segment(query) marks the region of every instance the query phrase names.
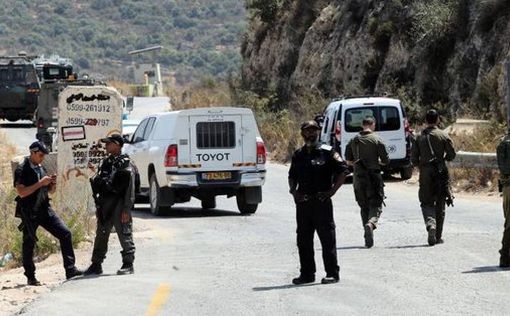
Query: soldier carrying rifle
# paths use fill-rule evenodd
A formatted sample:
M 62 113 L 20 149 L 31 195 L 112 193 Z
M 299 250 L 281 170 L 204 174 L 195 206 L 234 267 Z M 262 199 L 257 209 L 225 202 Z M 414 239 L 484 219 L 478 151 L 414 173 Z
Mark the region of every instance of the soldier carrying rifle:
M 442 235 L 445 216 L 445 203 L 449 206 L 453 206 L 453 196 L 451 193 L 448 169 L 446 165 L 446 161 L 452 161 L 456 155 L 453 143 L 447 133 L 438 128 L 440 117 L 436 110 L 431 109 L 426 114 L 427 128 L 418 136 L 414 145 L 412 148 L 411 159 L 414 166 L 418 166 L 420 171 L 419 184 L 419 198 L 421 205 L 422 212 L 428 233 L 428 243 L 431 247 L 437 243 L 443 243 Z
M 384 185 L 381 173 L 381 166 L 389 164 L 389 156 L 385 146 L 381 138 L 374 133 L 376 125 L 376 120 L 372 117 L 366 117 L 362 122 L 362 128 L 364 129 L 347 144 L 345 156 L 348 165 L 353 166 L 353 185 L 356 200 L 361 209 L 361 216 L 364 229 L 365 247 L 370 248 L 374 245 L 373 232 L 377 227 L 378 221 L 381 213 L 384 197 Z

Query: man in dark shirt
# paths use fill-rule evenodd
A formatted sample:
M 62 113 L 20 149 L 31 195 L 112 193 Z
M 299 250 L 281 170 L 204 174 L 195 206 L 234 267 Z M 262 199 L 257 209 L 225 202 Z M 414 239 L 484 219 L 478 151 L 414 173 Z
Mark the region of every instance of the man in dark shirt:
M 16 169 L 14 177 L 14 185 L 18 194 L 16 212 L 16 216 L 21 217 L 22 223 L 20 226 L 23 232 L 22 258 L 25 274 L 28 280 L 27 284 L 37 286 L 42 284 L 35 277 L 35 266 L 33 260 L 33 251 L 37 240 L 36 231 L 39 226 L 43 227 L 51 234 L 59 240 L 67 279 L 77 276 L 83 273 L 75 267 L 75 257 L 72 245 L 72 236 L 69 230 L 51 207 L 49 200 L 48 193 L 54 193 L 56 186 L 56 175 L 48 176 L 41 165 L 48 151 L 43 142 L 35 142 L 30 145 L 30 156 L 26 158 Z
M 297 232 L 297 243 L 300 260 L 300 275 L 291 281 L 296 285 L 314 282 L 316 269 L 314 258 L 314 250 L 313 246 L 314 232 L 317 231 L 322 247 L 323 257 L 326 273 L 326 277 L 321 280 L 322 284 L 335 283 L 339 281 L 339 268 L 337 260 L 335 225 L 331 198 L 344 182 L 347 170 L 346 165 L 339 155 L 330 146 L 318 144 L 318 133 L 320 128 L 316 121 L 309 121 L 302 124 L 301 129 L 301 134 L 305 142 L 304 146 L 296 151 L 293 156 L 288 178 L 290 190 L 296 204 Z
M 132 220 L 131 211 L 134 205 L 135 192 L 134 191 L 134 175 L 131 168 L 129 156 L 121 154 L 121 149 L 124 143 L 123 138 L 118 134 L 114 134 L 109 137 L 100 140 L 106 144 L 106 150 L 109 155 L 101 164 L 99 171 L 91 180 L 94 198 L 96 203 L 96 208 L 97 226 L 92 257 L 92 263 L 85 272 L 86 275 L 102 274 L 102 262 L 106 256 L 109 237 L 112 227 L 115 227 L 121 246 L 123 250 L 121 251 L 123 263 L 122 267 L 116 273 L 122 275 L 134 273 L 133 261 L 134 262 L 135 247 L 132 234 Z

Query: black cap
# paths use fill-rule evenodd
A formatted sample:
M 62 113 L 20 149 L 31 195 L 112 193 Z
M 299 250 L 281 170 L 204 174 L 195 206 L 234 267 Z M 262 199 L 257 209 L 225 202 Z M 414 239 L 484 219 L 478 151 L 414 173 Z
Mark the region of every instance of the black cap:
M 108 142 L 112 142 L 117 144 L 121 146 L 123 146 L 124 142 L 124 140 L 122 136 L 118 134 L 112 134 L 111 136 L 101 139 L 101 142 L 108 143 Z
M 309 120 L 311 121 L 307 121 L 301 124 L 301 130 L 310 129 L 320 130 L 321 129 L 318 124 L 315 120 Z
M 49 150 L 47 148 L 43 143 L 39 141 L 35 141 L 37 142 L 33 142 L 29 147 L 29 150 L 32 152 L 37 152 L 39 151 L 44 153 L 45 154 L 49 154 Z

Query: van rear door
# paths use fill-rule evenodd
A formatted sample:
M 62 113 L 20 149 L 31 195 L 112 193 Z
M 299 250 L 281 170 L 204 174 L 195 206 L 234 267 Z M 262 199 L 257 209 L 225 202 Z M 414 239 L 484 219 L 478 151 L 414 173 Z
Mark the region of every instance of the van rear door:
M 189 117 L 190 127 L 190 160 L 192 165 L 200 165 L 200 168 L 206 171 L 213 170 L 229 170 L 233 168 L 233 163 L 243 162 L 243 151 L 241 123 L 242 123 L 241 115 L 237 115 L 217 113 L 213 113 L 206 115 L 193 115 Z
M 346 108 L 344 114 L 344 123 L 342 129 L 342 153 L 345 154 L 345 149 L 348 142 L 362 130 L 362 122 L 365 117 L 374 117 L 376 121 L 376 132 L 381 137 L 387 148 L 390 159 L 402 159 L 406 157 L 406 148 L 403 114 L 399 106 L 387 105 L 377 105 L 375 106 L 358 106 Z

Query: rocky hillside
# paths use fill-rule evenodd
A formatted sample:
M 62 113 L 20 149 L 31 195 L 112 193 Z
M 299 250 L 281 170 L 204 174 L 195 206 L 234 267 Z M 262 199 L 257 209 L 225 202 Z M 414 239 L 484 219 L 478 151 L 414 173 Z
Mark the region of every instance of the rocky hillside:
M 312 93 L 328 98 L 345 95 L 389 92 L 406 100 L 411 110 L 419 111 L 419 107 L 434 105 L 448 109 L 450 114 L 468 112 L 474 115 L 490 113 L 501 119 L 506 91 L 504 60 L 508 59 L 510 42 L 510 0 L 386 0 L 382 1 L 368 0 L 253 0 L 249 6 L 251 17 L 249 29 L 242 44 L 242 86 L 263 95 L 276 95 L 275 105 L 293 106 L 302 96 Z

